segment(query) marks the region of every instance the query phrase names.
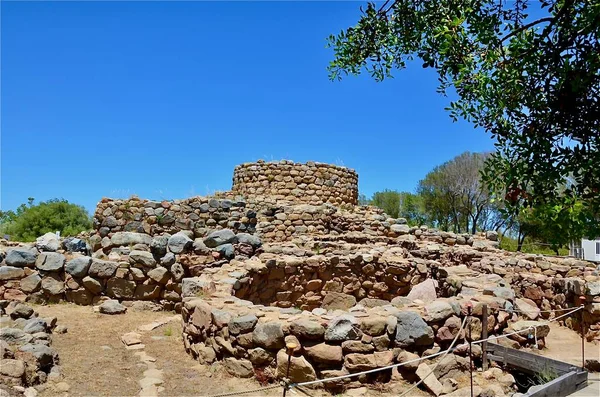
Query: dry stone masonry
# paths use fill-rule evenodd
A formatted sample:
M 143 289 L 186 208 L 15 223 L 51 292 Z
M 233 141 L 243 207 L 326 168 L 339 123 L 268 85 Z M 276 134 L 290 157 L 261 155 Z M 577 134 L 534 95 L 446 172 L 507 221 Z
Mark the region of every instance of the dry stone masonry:
M 301 202 L 315 205 L 323 203 L 330 203 L 338 206 L 345 204 L 356 205 L 358 201 L 358 174 L 353 170 L 343 167 L 314 162 L 309 162 L 305 164 L 295 163 L 290 161 L 270 162 L 259 161 L 255 163 L 246 163 L 236 166 L 234 171 L 232 191 L 245 197 L 270 196 L 277 200 Z
M 29 306 L 21 302 L 4 300 L 0 302 L 0 394 L 8 393 L 10 389 L 4 389 L 3 385 L 22 392 L 26 395 L 36 395 L 37 391 L 32 388 L 44 383 L 49 379 L 57 381 L 61 378 L 58 353 L 51 347 L 52 335 L 53 331 L 66 332 L 66 327 L 57 326 L 57 318 L 42 318 Z
M 560 322 L 579 331 L 582 323 L 587 340 L 600 340 L 600 278 L 596 264 L 575 259 L 511 253 L 499 250 L 496 233 L 458 234 L 407 225 L 406 220 L 392 218 L 379 209 L 356 205 L 356 172 L 344 168 L 315 163 L 299 164 L 287 162 L 244 164 L 236 168 L 232 192 L 172 201 L 151 201 L 134 197 L 124 200 L 102 199 L 95 210 L 93 234 L 61 240 L 49 233 L 33 244 L 7 243 L 0 251 L 0 300 L 38 303 L 68 301 L 84 305 L 97 305 L 100 313 L 117 314 L 138 303 L 180 312 L 184 323 L 183 339 L 186 350 L 202 363 L 221 362 L 230 373 L 240 377 L 281 378 L 287 365 L 286 342 L 296 342 L 291 371 L 293 381 L 320 379 L 399 363 L 445 349 L 458 334 L 459 349 L 447 356 L 426 384 L 432 390 L 454 391 L 460 371 L 468 366 L 466 336 L 458 331 L 469 307 L 473 309 L 473 340 L 482 337 L 482 305 L 488 305 L 488 333 L 496 336 L 524 329 L 522 333 L 499 341 L 512 347 L 531 345 L 536 337 L 540 348 L 549 329 L 543 322 L 554 317 L 550 310 L 577 308 L 583 300 L 584 310 Z M 412 382 L 429 373 L 428 369 L 417 364 L 344 381 L 325 383 L 326 388 L 336 389 L 399 377 Z M 527 331 L 533 325 L 538 326 L 537 333 Z

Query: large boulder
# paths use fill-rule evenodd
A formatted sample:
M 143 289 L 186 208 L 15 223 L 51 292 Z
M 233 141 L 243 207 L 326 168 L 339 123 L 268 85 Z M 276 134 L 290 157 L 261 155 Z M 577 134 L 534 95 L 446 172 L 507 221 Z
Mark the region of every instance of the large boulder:
M 119 267 L 119 262 L 107 261 L 94 258 L 88 271 L 89 276 L 97 278 L 109 278 L 114 276 L 118 267 Z
M 342 347 L 338 345 L 330 345 L 325 343 L 321 343 L 316 345 L 308 347 L 304 347 L 307 353 L 312 362 L 322 366 L 334 365 L 341 364 L 343 360 Z
M 292 356 L 290 360 L 289 369 L 289 378 L 291 382 L 303 382 L 316 380 L 316 372 L 312 366 L 303 356 L 297 357 Z M 287 376 L 286 375 L 288 370 L 288 359 L 289 357 L 285 350 L 281 349 L 277 354 L 276 378 L 281 379 Z
M 521 320 L 513 323 L 505 330 L 506 333 L 517 332 L 519 333 L 517 335 L 523 338 L 527 338 L 533 340 L 537 335 L 537 338 L 544 338 L 548 335 L 550 331 L 550 327 L 546 323 L 535 321 Z
M 188 278 L 182 278 L 182 298 L 189 297 L 196 297 L 204 295 L 208 295 L 216 290 L 214 282 L 210 281 L 203 280 L 198 277 L 192 277 Z
M 0 327 L 0 341 L 6 342 L 10 345 L 20 345 L 28 343 L 34 338 L 31 335 L 18 328 Z
M 52 296 L 62 294 L 65 290 L 65 285 L 63 280 L 56 274 L 48 274 L 42 278 L 41 283 L 42 290 L 47 294 Z
M 440 360 L 436 367 L 434 371 L 434 375 L 439 379 L 460 377 L 469 372 L 469 359 L 465 357 L 461 357 L 454 354 L 447 354 L 444 358 Z
M 417 368 L 416 373 L 417 377 L 422 381 L 426 388 L 436 396 L 439 396 L 444 390 L 443 386 L 435 376 L 432 370 L 427 363 L 422 362 Z
M 160 296 L 161 289 L 160 285 L 152 284 L 138 284 L 135 289 L 133 298 L 136 300 L 154 300 L 159 298 Z
M 129 253 L 129 258 L 133 263 L 140 264 L 146 267 L 156 267 L 156 261 L 151 253 L 147 251 L 134 250 Z
M 229 243 L 228 244 L 224 244 L 217 247 L 216 249 L 222 256 L 223 257 L 227 259 L 232 259 L 235 255 L 235 250 L 233 245 Z
M 62 254 L 54 252 L 42 252 L 37 258 L 36 262 L 36 266 L 39 270 L 46 271 L 58 271 L 62 269 L 65 262 L 65 256 Z
M 99 307 L 99 309 L 100 313 L 113 315 L 114 314 L 121 314 L 126 312 L 127 308 L 119 303 L 118 301 L 114 300 L 110 300 L 103 302 Z
M 233 318 L 228 324 L 229 330 L 231 334 L 235 335 L 252 331 L 254 327 L 258 321 L 258 318 L 252 314 L 248 314 L 250 315 L 241 316 Z
M 228 357 L 224 359 L 223 363 L 226 370 L 230 375 L 243 378 L 249 378 L 254 376 L 254 372 L 252 363 L 248 360 L 242 359 L 237 359 L 232 357 Z
M 87 256 L 80 256 L 82 257 L 77 257 L 67 262 L 65 266 L 65 271 L 75 278 L 82 278 L 86 276 L 92 261 L 92 258 Z
M 22 360 L 8 359 L 3 359 L 0 356 L 0 380 L 3 376 L 11 378 L 22 378 L 25 373 L 25 364 Z M 11 394 L 7 392 L 6 396 L 11 396 Z
M 188 251 L 192 248 L 193 244 L 193 240 L 189 238 L 186 234 L 182 232 L 178 232 L 170 237 L 168 240 L 168 248 L 170 252 L 177 254 L 184 253 Z
M 336 342 L 342 342 L 348 340 L 359 340 L 362 334 L 358 326 L 358 322 L 354 316 L 347 314 L 335 318 L 330 321 L 325 332 L 324 337 L 325 341 Z
M 421 346 L 428 346 L 434 342 L 434 336 L 433 331 L 421 317 L 418 313 L 409 311 L 404 311 L 394 314 L 398 319 L 396 329 L 395 342 L 398 347 L 406 348 L 414 345 Z
M 103 291 L 103 286 L 101 282 L 89 276 L 87 276 L 82 279 L 83 286 L 92 293 L 94 294 L 98 294 Z
M 35 334 L 41 332 L 46 332 L 48 328 L 48 324 L 47 324 L 46 320 L 45 320 L 41 318 L 33 318 L 26 321 L 23 326 L 23 331 L 28 333 L 31 334 Z
M 410 228 L 408 225 L 402 224 L 394 224 L 390 226 L 390 231 L 392 231 L 394 233 L 401 235 L 407 234 L 410 232 Z
M 25 273 L 23 269 L 19 267 L 7 266 L 0 266 L 0 281 L 5 281 L 23 278 L 25 275 Z
M 39 251 L 43 251 L 54 252 L 60 248 L 60 244 L 59 239 L 55 233 L 49 232 L 41 236 L 36 239 L 36 246 Z
M 155 254 L 162 257 L 163 256 L 167 253 L 167 248 L 168 244 L 169 236 L 155 236 L 152 240 L 150 247 L 151 251 Z
M 321 307 L 328 310 L 347 310 L 356 305 L 356 299 L 354 296 L 342 293 L 336 292 L 328 292 L 323 299 Z
M 246 233 L 238 233 L 236 237 L 237 237 L 237 239 L 238 243 L 251 245 L 253 248 L 257 248 L 261 246 L 263 244 L 262 243 L 259 237 Z
M 112 246 L 128 246 L 138 244 L 143 244 L 149 246 L 152 241 L 152 237 L 146 234 L 133 232 L 116 232 L 110 239 Z
M 135 281 L 131 281 L 121 278 L 115 277 L 108 279 L 106 287 L 106 294 L 113 298 L 124 299 L 128 299 L 133 298 L 136 287 Z
M 211 233 L 204 239 L 204 243 L 207 247 L 212 248 L 225 244 L 229 243 L 234 244 L 238 242 L 237 238 L 234 232 L 229 229 L 221 229 L 223 230 L 218 230 Z
M 259 323 L 254 329 L 252 335 L 252 340 L 255 346 L 273 350 L 282 348 L 285 346 L 283 333 L 281 324 L 278 322 Z
M 443 321 L 455 314 L 454 308 L 446 301 L 434 301 L 425 306 L 426 318 L 431 322 L 436 322 Z
M 36 292 L 41 286 L 41 278 L 39 274 L 38 273 L 34 273 L 20 280 L 20 287 L 23 292 L 29 293 Z
M 169 271 L 165 268 L 161 266 L 159 266 L 149 271 L 148 270 L 147 276 L 154 281 L 160 284 L 166 284 L 170 277 L 170 275 Z
M 64 248 L 67 252 L 77 252 L 86 253 L 88 252 L 90 248 L 84 240 L 77 238 L 71 237 L 67 237 L 63 242 L 62 244 Z
M 291 322 L 289 329 L 291 334 L 296 336 L 301 339 L 314 340 L 322 340 L 326 329 L 318 322 L 303 318 L 299 318 Z
M 521 314 L 525 317 L 530 320 L 536 320 L 540 314 L 540 310 L 537 306 L 532 300 L 525 298 L 519 298 L 515 300 L 515 304 L 519 314 Z
M 437 297 L 436 289 L 437 285 L 437 281 L 432 279 L 428 279 L 412 287 L 410 291 L 406 297 L 412 301 L 416 300 L 420 300 L 427 303 L 434 301 Z
M 14 248 L 9 250 L 6 255 L 5 260 L 6 265 L 16 267 L 29 267 L 35 264 L 38 255 L 38 251 L 34 248 L 19 247 L 21 248 Z
M 52 349 L 47 346 L 40 344 L 27 344 L 20 347 L 18 351 L 29 353 L 35 357 L 38 366 L 43 369 L 51 367 L 54 361 L 54 357 L 55 353 Z

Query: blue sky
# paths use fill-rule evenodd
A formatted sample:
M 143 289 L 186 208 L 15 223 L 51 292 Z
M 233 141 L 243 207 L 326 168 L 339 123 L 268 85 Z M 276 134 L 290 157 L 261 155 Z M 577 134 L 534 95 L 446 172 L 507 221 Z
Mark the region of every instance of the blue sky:
M 28 3 L 2 2 L 1 149 L 1 209 L 13 209 L 33 196 L 37 201 L 60 197 L 85 206 L 91 213 L 102 196 L 125 197 L 135 194 L 143 198 L 174 199 L 229 189 L 235 164 L 263 159 L 328 162 L 355 168 L 359 174 L 359 189 L 368 196 L 384 188 L 413 191 L 418 181 L 435 166 L 467 150 L 482 151 L 494 148 L 490 136 L 463 122 L 453 123 L 444 109 L 448 100 L 435 93 L 436 75 L 416 62 L 387 82 L 376 83 L 366 75 L 329 82 L 326 67 L 334 53 L 325 47 L 327 36 L 357 22 L 361 2 L 36 2 Z

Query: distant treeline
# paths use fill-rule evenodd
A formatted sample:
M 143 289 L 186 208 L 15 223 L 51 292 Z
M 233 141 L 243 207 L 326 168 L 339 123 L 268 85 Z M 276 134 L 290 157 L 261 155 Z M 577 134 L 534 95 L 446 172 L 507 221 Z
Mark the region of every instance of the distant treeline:
M 449 161 L 437 166 L 420 181 L 413 192 L 400 191 L 387 189 L 376 192 L 370 199 L 361 194 L 358 199 L 360 204 L 377 206 L 394 218 L 405 218 L 410 226 L 425 225 L 447 231 L 459 233 L 495 230 L 506 237 L 504 241 L 505 248 L 520 251 L 540 251 L 539 247 L 544 247 L 544 251 L 559 253 L 559 249 L 566 246 L 572 241 L 596 233 L 597 226 L 592 219 L 585 218 L 581 203 L 575 198 L 560 205 L 551 205 L 532 207 L 524 200 L 520 200 L 509 206 L 506 205 L 507 199 L 502 192 L 493 192 L 483 181 L 484 164 L 491 154 L 466 152 Z M 569 189 L 567 181 L 563 189 Z

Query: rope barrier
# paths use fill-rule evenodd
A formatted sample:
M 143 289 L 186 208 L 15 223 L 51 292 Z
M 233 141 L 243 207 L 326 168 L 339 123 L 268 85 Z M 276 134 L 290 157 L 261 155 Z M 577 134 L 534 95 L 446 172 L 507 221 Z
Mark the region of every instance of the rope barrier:
M 299 389 L 314 384 L 329 382 L 369 374 L 400 367 L 413 363 L 434 358 L 443 355 L 444 357 L 450 353 L 458 349 L 455 345 L 465 326 L 468 316 L 465 316 L 459 330 L 450 345 L 446 350 L 423 357 L 421 357 L 400 363 L 365 371 L 323 379 L 319 379 L 312 381 L 288 384 L 284 386 L 280 384 L 270 386 L 257 389 L 233 392 L 212 395 L 204 397 L 225 397 L 259 392 L 273 389 L 281 387 L 292 389 L 296 388 L 304 394 L 309 395 L 306 391 Z M 537 328 L 542 325 L 556 321 L 583 309 L 582 305 L 562 315 L 548 321 L 543 322 L 543 324 L 529 327 L 521 330 L 498 336 L 493 336 L 480 340 L 470 342 L 473 344 L 479 344 L 488 341 L 494 341 L 498 339 L 507 337 L 525 332 L 534 331 L 535 344 L 537 347 Z M 404 397 L 421 384 L 435 371 L 443 359 L 443 356 L 436 364 L 430 373 L 429 373 L 399 397 Z M 558 309 L 557 311 L 562 311 L 565 309 Z
M 572 308 L 558 308 L 560 309 L 544 310 L 539 310 L 539 313 L 553 313 L 567 311 L 572 310 Z M 520 314 L 528 313 L 534 313 L 537 311 L 535 310 L 530 310 L 532 311 L 526 310 L 522 310 L 514 309 L 513 308 L 512 313 L 522 313 Z
M 249 390 L 224 393 L 211 395 L 203 396 L 204 397 L 224 397 L 253 393 L 269 390 L 277 388 L 282 387 L 282 385 L 278 384 L 274 385 L 261 388 Z
M 482 343 L 486 341 L 493 341 L 499 339 L 504 338 L 527 331 L 536 330 L 540 325 L 536 325 L 538 326 L 533 326 L 517 331 L 506 334 L 496 336 L 492 336 L 488 338 L 483 340 L 473 341 L 472 344 L 477 344 Z M 544 325 L 558 320 L 571 314 L 583 309 L 584 307 L 583 305 L 574 309 L 569 312 L 550 320 L 542 322 L 542 325 Z
M 350 374 L 344 375 L 323 379 L 298 383 L 291 384 L 289 388 L 300 386 L 302 387 L 325 382 L 331 382 L 337 380 L 359 376 L 399 367 L 407 365 L 413 363 L 437 357 L 444 354 L 447 354 L 452 351 L 456 350 L 456 348 L 451 349 L 449 349 L 423 357 L 418 358 L 406 361 L 402 363 L 395 364 L 384 367 L 368 370 Z M 461 331 L 463 329 L 464 323 L 466 319 L 461 327 Z M 457 335 L 460 335 L 460 331 Z
M 424 377 L 418 382 L 398 397 L 404 397 L 414 390 L 417 387 L 423 383 L 429 376 L 433 374 L 442 361 L 451 350 L 454 351 L 453 347 L 461 333 L 464 329 L 464 327 L 468 318 L 469 317 L 465 316 L 462 323 L 460 328 L 452 342 L 450 346 L 446 351 L 446 354 L 439 360 L 431 371 Z

